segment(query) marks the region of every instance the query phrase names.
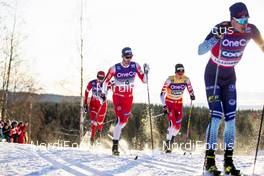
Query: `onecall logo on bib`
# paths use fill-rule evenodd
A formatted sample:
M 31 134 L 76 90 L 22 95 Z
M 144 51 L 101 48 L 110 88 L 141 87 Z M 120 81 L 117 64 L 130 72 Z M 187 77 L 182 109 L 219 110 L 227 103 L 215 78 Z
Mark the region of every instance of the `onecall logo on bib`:
M 134 77 L 135 76 L 135 72 L 131 71 L 127 73 L 117 73 L 117 77 L 120 78 L 125 78 Z
M 242 39 L 233 41 L 231 40 L 225 39 L 222 41 L 222 45 L 228 47 L 235 47 L 246 46 L 247 44 L 247 40 L 246 39 Z
M 170 85 L 170 88 L 173 90 L 184 90 L 185 89 L 185 85 L 172 85 L 174 84 Z

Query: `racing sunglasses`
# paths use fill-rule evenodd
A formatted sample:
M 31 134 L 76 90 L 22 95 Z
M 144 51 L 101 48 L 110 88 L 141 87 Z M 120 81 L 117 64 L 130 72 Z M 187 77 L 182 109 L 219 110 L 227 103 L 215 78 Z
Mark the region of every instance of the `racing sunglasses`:
M 176 73 L 184 73 L 184 68 L 180 68 L 182 67 L 178 68 L 177 67 Z
M 104 76 L 99 76 L 98 74 L 97 79 L 101 81 L 104 80 Z
M 237 18 L 233 17 L 233 18 L 238 24 L 243 25 L 248 24 L 248 18 Z
M 132 59 L 133 56 L 124 56 L 125 59 Z

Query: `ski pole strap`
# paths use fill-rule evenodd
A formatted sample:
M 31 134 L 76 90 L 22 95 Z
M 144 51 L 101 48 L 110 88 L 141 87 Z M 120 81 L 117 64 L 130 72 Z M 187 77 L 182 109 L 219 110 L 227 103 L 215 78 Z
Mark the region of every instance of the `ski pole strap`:
M 159 114 L 151 117 L 156 118 L 163 116 L 165 114 L 163 113 Z

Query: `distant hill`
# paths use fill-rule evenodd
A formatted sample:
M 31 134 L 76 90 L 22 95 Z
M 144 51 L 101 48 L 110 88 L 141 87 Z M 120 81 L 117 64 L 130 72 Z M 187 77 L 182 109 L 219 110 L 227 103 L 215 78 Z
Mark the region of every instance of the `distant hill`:
M 37 101 L 40 102 L 51 102 L 55 103 L 68 102 L 78 102 L 80 101 L 80 97 L 78 96 L 66 96 L 62 95 L 50 94 L 39 94 L 37 97 Z
M 33 97 L 34 101 L 37 102 L 50 102 L 54 103 L 69 102 L 78 102 L 80 101 L 80 97 L 78 96 L 68 96 L 52 94 L 39 94 L 24 92 L 9 92 L 8 96 L 9 98 L 9 100 L 24 101 L 30 98 L 31 97 Z M 1 95 L 3 92 L 4 91 L 0 91 Z

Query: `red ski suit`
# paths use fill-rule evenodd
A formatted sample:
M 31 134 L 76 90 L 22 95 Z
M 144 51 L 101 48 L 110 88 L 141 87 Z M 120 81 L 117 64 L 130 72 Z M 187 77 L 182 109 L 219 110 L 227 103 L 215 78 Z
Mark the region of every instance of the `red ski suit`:
M 88 102 L 89 91 L 92 91 L 92 95 L 90 101 L 89 108 L 89 112 L 91 123 L 91 138 L 93 139 L 95 138 L 97 127 L 99 131 L 102 131 L 103 127 L 103 124 L 107 108 L 107 104 L 106 100 L 101 106 L 102 101 L 100 95 L 101 97 L 102 92 L 102 88 L 100 83 L 96 79 L 89 82 L 85 91 L 85 98 L 84 103 L 87 108 Z
M 113 88 L 113 98 L 114 108 L 119 124 L 126 124 L 130 115 L 132 106 L 133 99 L 133 95 L 134 81 L 137 73 L 138 77 L 143 81 L 141 82 L 146 82 L 146 79 L 142 70 L 139 64 L 135 62 L 131 62 L 129 66 L 125 67 L 120 63 L 116 64 L 110 68 L 106 76 L 106 79 L 104 83 L 104 88 L 105 86 L 105 85 L 109 85 L 109 83 L 112 77 L 114 77 L 114 80 L 115 84 Z

